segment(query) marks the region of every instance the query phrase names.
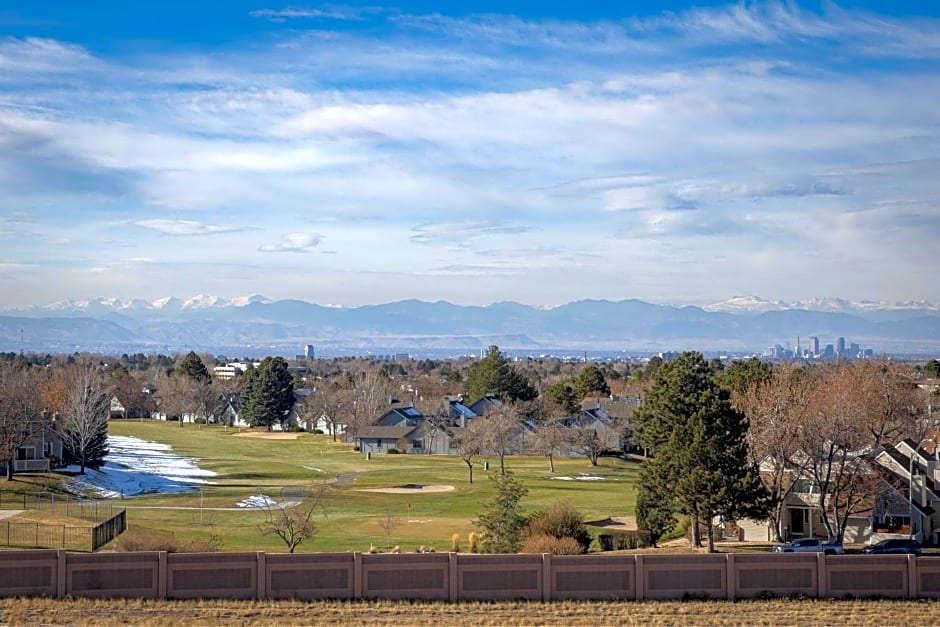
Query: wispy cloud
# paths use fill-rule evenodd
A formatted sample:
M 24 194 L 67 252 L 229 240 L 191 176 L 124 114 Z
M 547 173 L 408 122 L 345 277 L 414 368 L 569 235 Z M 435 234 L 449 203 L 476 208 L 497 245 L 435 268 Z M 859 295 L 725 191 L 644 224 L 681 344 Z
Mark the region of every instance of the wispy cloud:
M 264 9 L 254 10 L 249 13 L 253 17 L 266 19 L 276 23 L 282 23 L 292 19 L 319 19 L 342 20 L 363 20 L 366 16 L 384 12 L 388 10 L 380 7 L 329 5 L 323 5 L 318 8 L 302 8 Z
M 425 223 L 417 225 L 412 228 L 411 242 L 417 244 L 455 246 L 467 246 L 471 241 L 498 235 L 516 235 L 530 232 L 532 228 L 527 226 L 498 221 L 467 221 L 454 223 Z
M 209 235 L 234 232 L 242 229 L 238 227 L 222 225 L 208 224 L 193 220 L 171 219 L 149 219 L 136 221 L 134 224 L 139 227 L 156 231 L 166 235 L 181 236 Z
M 126 245 L 125 258 L 154 256 L 146 274 L 156 282 L 196 280 L 168 260 L 217 269 L 245 262 L 277 273 L 243 271 L 229 291 L 309 288 L 282 278 L 305 260 L 298 255 L 263 255 L 272 252 L 316 253 L 325 276 L 343 277 L 319 288 L 347 297 L 358 289 L 365 300 L 413 288 L 413 278 L 459 269 L 510 268 L 488 285 L 491 297 L 559 301 L 610 293 L 651 298 L 669 291 L 691 294 L 713 290 L 760 292 L 763 285 L 781 285 L 777 298 L 801 299 L 807 273 L 822 283 L 812 290 L 881 298 L 891 294 L 940 300 L 936 286 L 917 285 L 918 295 L 897 279 L 922 270 L 923 262 L 910 243 L 936 241 L 937 161 L 940 142 L 935 104 L 940 98 L 938 20 L 772 1 L 738 3 L 623 19 L 565 19 L 447 10 L 426 14 L 390 9 L 319 5 L 258 8 L 237 46 L 215 42 L 127 48 L 40 37 L 0 38 L 0 247 L 6 257 L 25 263 L 36 261 L 37 241 L 59 240 L 50 263 L 105 266 L 89 249 Z M 859 273 L 836 272 L 876 254 L 886 265 L 877 286 Z M 26 280 L 5 292 L 37 293 Z M 184 236 L 220 235 L 194 246 Z M 313 230 L 329 232 L 329 252 Z M 394 274 L 398 283 L 364 277 Z M 714 276 L 732 271 L 735 278 L 720 283 Z M 17 216 L 35 216 L 35 224 L 18 223 Z M 127 286 L 141 273 L 126 272 Z M 126 239 L 128 224 L 140 229 Z
M 303 253 L 308 253 L 313 252 L 323 239 L 322 235 L 315 233 L 292 232 L 285 234 L 280 242 L 273 244 L 265 244 L 260 246 L 258 250 L 265 253 L 278 252 Z

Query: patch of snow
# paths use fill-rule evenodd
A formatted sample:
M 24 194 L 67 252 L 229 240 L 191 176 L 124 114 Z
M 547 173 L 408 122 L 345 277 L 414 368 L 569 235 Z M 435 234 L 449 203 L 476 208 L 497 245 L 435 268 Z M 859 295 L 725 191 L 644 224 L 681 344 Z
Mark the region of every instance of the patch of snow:
M 275 506 L 276 502 L 272 497 L 262 494 L 257 494 L 249 497 L 237 503 L 236 506 L 244 508 L 266 508 Z
M 215 472 L 199 468 L 196 459 L 179 456 L 171 452 L 172 448 L 168 445 L 125 436 L 108 436 L 108 451 L 104 465 L 98 470 L 86 469 L 86 475 L 77 475 L 70 489 L 75 492 L 90 491 L 104 498 L 114 498 L 149 493 L 175 493 L 193 491 L 196 485 L 211 483 L 206 478 L 216 476 Z M 72 465 L 65 470 L 71 472 L 78 472 L 80 467 Z
M 604 480 L 604 477 L 597 476 L 591 475 L 580 475 L 576 477 L 564 476 L 557 476 L 551 477 L 549 478 L 555 480 L 570 481 L 593 481 Z

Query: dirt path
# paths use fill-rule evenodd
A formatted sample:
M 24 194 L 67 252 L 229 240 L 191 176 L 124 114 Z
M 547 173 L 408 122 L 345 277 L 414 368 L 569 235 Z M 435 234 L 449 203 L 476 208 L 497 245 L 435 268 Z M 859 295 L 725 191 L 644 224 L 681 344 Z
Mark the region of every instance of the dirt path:
M 15 516 L 23 512 L 25 510 L 0 510 L 0 520 L 1 520 Z

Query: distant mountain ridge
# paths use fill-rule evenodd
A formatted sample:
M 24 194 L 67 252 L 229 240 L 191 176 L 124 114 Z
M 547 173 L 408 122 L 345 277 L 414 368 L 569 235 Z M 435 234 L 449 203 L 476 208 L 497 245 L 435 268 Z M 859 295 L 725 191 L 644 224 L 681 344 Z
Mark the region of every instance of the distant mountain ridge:
M 703 307 L 659 305 L 637 300 L 581 300 L 546 309 L 504 301 L 486 306 L 462 306 L 443 301 L 408 300 L 356 307 L 327 306 L 299 300 L 273 300 L 257 295 L 227 299 L 205 294 L 185 299 L 170 297 L 156 300 L 99 298 L 0 312 L 0 350 L 74 351 L 137 352 L 200 350 L 209 352 L 297 354 L 307 342 L 328 350 L 374 351 L 471 350 L 491 344 L 531 351 L 543 349 L 653 351 L 690 349 L 756 353 L 768 345 L 792 343 L 799 337 L 818 336 L 822 345 L 836 342 L 840 336 L 881 352 L 927 353 L 940 352 L 940 305 L 923 302 L 898 303 L 854 302 L 832 298 L 793 303 L 765 300 L 751 295 Z

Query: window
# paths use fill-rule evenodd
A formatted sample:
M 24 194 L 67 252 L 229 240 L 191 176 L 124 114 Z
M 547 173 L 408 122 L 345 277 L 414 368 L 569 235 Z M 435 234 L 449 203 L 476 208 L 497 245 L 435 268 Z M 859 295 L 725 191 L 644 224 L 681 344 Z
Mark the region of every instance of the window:
M 21 447 L 17 449 L 16 455 L 16 459 L 20 461 L 27 460 L 32 460 L 36 459 L 35 454 L 35 447 L 30 446 L 28 447 Z
M 814 494 L 819 492 L 812 481 L 808 479 L 798 479 L 793 482 L 792 492 L 800 494 Z
M 423 444 L 421 440 L 413 440 L 412 443 L 412 448 L 417 449 L 421 449 L 423 448 Z

